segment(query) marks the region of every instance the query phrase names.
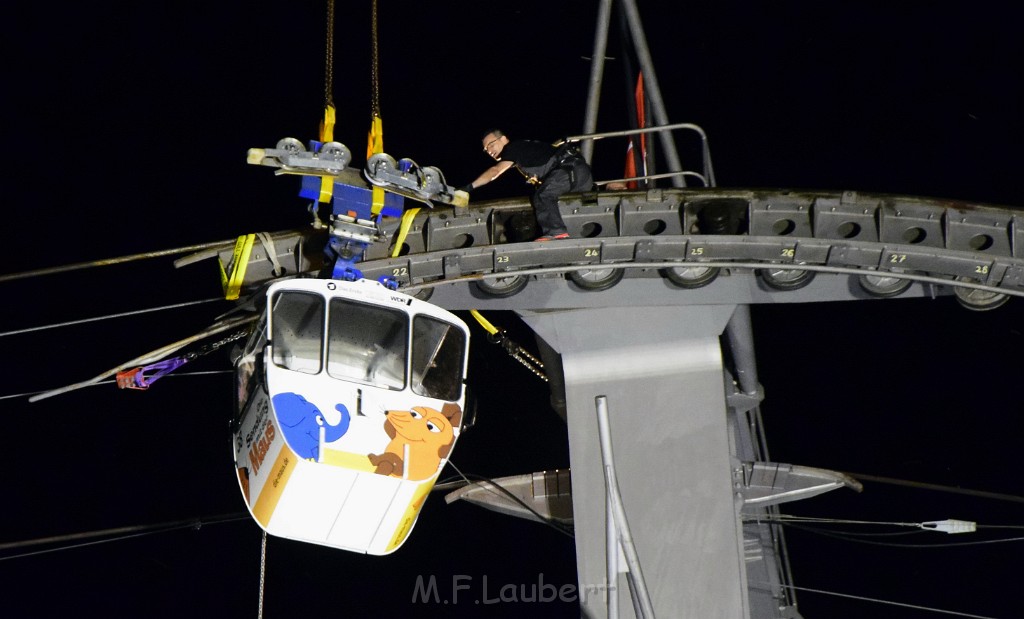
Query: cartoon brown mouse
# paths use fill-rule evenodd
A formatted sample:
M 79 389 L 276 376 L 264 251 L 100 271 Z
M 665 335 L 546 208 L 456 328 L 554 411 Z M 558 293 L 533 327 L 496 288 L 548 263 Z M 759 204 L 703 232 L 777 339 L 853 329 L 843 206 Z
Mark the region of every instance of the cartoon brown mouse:
M 447 456 L 455 439 L 454 430 L 461 422 L 461 409 L 457 404 L 446 403 L 441 411 L 428 407 L 417 406 L 408 411 L 389 410 L 385 412 L 387 418 L 383 427 L 391 439 L 383 454 L 369 454 L 368 458 L 375 467 L 375 473 L 413 480 L 427 479 L 437 471 L 442 458 Z

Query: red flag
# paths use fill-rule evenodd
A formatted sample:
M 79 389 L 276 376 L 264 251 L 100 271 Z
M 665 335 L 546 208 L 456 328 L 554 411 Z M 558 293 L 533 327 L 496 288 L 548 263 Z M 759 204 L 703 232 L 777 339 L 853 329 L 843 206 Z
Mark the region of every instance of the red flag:
M 627 149 L 625 171 L 626 178 L 646 175 L 646 161 L 647 157 L 646 146 L 646 134 L 638 134 L 639 140 L 635 136 L 630 139 Z M 645 116 L 645 101 L 642 71 L 638 76 L 637 84 L 635 90 L 635 99 L 637 118 L 637 128 L 642 129 L 646 127 Z M 634 151 L 635 141 L 639 141 L 641 167 L 638 172 L 635 162 Z M 638 185 L 637 181 L 629 181 L 626 186 L 630 189 L 636 189 Z

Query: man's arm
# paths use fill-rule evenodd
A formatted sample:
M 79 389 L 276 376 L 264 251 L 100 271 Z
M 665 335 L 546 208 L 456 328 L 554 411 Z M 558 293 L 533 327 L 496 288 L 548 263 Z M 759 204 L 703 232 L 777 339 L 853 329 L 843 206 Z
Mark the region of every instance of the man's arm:
M 487 184 L 497 178 L 515 164 L 511 161 L 500 161 L 483 172 L 483 173 L 470 183 L 470 188 L 475 189 Z

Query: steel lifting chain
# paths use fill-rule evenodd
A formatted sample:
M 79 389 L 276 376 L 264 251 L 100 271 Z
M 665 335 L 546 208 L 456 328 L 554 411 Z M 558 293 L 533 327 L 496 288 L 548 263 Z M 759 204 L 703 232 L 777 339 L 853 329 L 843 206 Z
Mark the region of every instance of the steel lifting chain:
M 195 351 L 186 354 L 185 358 L 190 361 L 215 351 L 227 344 L 235 341 L 245 336 L 250 331 L 247 329 L 243 329 L 233 333 L 218 341 L 210 344 L 206 344 L 200 347 Z
M 378 50 L 378 13 L 377 8 L 378 4 L 377 0 L 373 0 L 372 4 L 371 25 L 371 52 L 372 56 L 371 61 L 371 79 L 372 83 L 371 104 L 372 113 L 374 117 L 380 117 L 381 115 L 379 96 L 379 73 Z
M 333 52 L 334 42 L 333 38 L 334 26 L 335 4 L 335 0 L 327 0 L 326 37 L 325 60 L 325 108 L 334 106 L 333 95 Z
M 181 367 L 181 366 L 202 356 L 213 352 L 225 345 L 241 338 L 248 333 L 249 329 L 242 329 L 216 342 L 204 345 L 195 350 L 184 355 L 163 360 L 139 367 L 124 370 L 116 373 L 116 382 L 118 387 L 122 389 L 134 389 L 143 390 L 147 389 L 157 380 Z
M 507 336 L 505 331 L 501 330 L 487 335 L 490 342 L 500 345 L 511 357 L 520 363 L 532 373 L 547 383 L 549 379 L 543 371 L 544 365 L 541 361 L 509 338 Z
M 543 372 L 544 364 L 538 359 L 513 341 L 508 338 L 506 331 L 495 326 L 477 310 L 470 310 L 470 313 L 487 333 L 489 342 L 499 345 L 511 356 L 534 374 L 548 383 L 548 378 Z

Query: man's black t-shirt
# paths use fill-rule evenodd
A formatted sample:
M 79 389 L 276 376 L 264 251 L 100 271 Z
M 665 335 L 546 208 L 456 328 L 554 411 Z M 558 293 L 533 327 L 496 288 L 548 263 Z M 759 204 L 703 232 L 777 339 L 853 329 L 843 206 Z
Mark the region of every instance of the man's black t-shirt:
M 501 153 L 501 161 L 513 161 L 526 175 L 542 177 L 548 170 L 548 166 L 555 152 L 555 147 L 543 142 L 531 140 L 514 140 L 505 145 Z

